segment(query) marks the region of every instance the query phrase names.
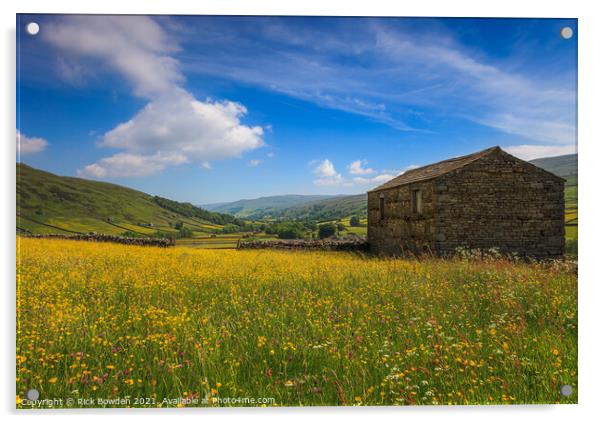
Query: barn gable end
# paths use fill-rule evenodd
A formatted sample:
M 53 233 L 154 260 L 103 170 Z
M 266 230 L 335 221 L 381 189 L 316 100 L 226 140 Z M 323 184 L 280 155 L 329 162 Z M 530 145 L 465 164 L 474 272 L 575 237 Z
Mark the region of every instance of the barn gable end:
M 368 193 L 368 240 L 374 253 L 390 255 L 398 255 L 408 252 L 417 253 L 430 252 L 440 255 L 451 255 L 460 247 L 484 249 L 496 248 L 502 252 L 540 258 L 561 256 L 564 249 L 564 180 L 548 172 L 494 147 L 477 153 L 423 167 L 399 176 Z M 419 214 L 413 205 L 416 190 L 421 192 L 422 209 Z M 380 207 L 384 202 L 384 216 Z

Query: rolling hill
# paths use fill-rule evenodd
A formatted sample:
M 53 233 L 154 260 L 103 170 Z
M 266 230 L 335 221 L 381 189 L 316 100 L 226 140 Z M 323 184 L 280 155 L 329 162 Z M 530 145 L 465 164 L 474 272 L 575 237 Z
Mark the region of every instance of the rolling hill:
M 565 188 L 565 215 L 566 227 L 565 227 L 567 242 L 567 249 L 570 249 L 570 240 L 576 240 L 578 236 L 578 173 L 578 156 L 576 154 L 537 159 L 530 162 L 560 176 L 566 179 Z M 576 244 L 572 248 L 576 248 Z
M 217 207 L 213 209 L 224 213 L 231 213 L 237 216 L 245 216 L 257 219 L 272 217 L 280 219 L 326 221 L 343 219 L 352 215 L 356 215 L 360 217 L 365 217 L 367 213 L 367 199 L 365 194 L 358 195 L 341 195 L 324 198 L 310 198 L 319 196 L 282 196 L 291 198 L 291 202 L 299 201 L 299 204 L 286 205 L 287 201 L 278 202 L 279 197 L 266 197 L 253 200 L 242 200 L 231 203 L 222 203 Z M 576 215 L 577 201 L 577 154 L 563 156 L 535 159 L 532 163 L 566 179 L 566 195 L 567 209 L 575 209 Z M 263 204 L 270 204 L 271 199 L 275 199 L 273 205 L 264 207 Z
M 342 219 L 349 216 L 356 215 L 362 218 L 367 216 L 367 198 L 366 194 L 361 194 L 357 195 L 339 196 L 323 200 L 314 201 L 284 209 L 274 216 L 282 219 L 301 220 L 326 221 Z
M 114 184 L 71 177 L 58 176 L 18 162 L 17 169 L 17 230 L 34 233 L 83 233 L 94 232 L 112 234 L 121 234 L 127 231 L 140 235 L 152 235 L 158 230 L 175 233 L 175 222 L 182 222 L 193 231 L 208 232 L 228 223 L 239 223 L 234 216 L 207 211 L 187 203 L 180 203 Z
M 241 219 L 253 219 L 272 218 L 284 220 L 299 220 L 324 221 L 345 219 L 355 214 L 363 219 L 366 215 L 366 195 L 290 195 L 265 197 L 228 203 L 212 204 L 200 207 L 150 195 L 136 190 L 113 184 L 70 177 L 59 176 L 21 164 L 17 164 L 17 229 L 25 232 L 44 233 L 96 232 L 114 234 L 121 234 L 127 231 L 150 236 L 160 230 L 169 233 L 176 233 L 175 222 L 182 222 L 199 236 L 218 230 L 227 223 L 241 224 Z M 576 237 L 577 221 L 577 154 L 532 160 L 532 163 L 567 179 L 566 187 L 567 227 L 567 238 Z
M 318 201 L 332 199 L 338 196 L 318 195 L 282 195 L 280 196 L 270 196 L 253 199 L 243 199 L 232 202 L 201 205 L 205 209 L 221 213 L 226 213 L 243 218 L 258 219 L 277 215 L 286 209 L 297 206 Z
M 577 163 L 578 161 L 577 154 L 567 155 L 537 159 L 536 159 L 529 162 L 566 179 L 570 178 L 572 176 L 577 176 Z

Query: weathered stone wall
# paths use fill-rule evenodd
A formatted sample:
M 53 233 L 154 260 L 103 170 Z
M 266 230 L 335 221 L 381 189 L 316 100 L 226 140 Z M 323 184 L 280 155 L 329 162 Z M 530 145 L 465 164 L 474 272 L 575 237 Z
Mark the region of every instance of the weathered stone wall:
M 408 253 L 417 254 L 432 251 L 434 247 L 435 233 L 434 221 L 435 213 L 435 195 L 433 181 L 426 181 L 392 188 L 376 192 L 368 192 L 368 242 L 372 252 L 385 255 L 403 255 Z M 412 192 L 416 189 L 422 189 L 423 211 L 420 215 L 412 212 Z M 384 219 L 380 218 L 380 195 L 384 195 Z
M 62 239 L 81 241 L 106 242 L 125 244 L 129 245 L 144 246 L 170 247 L 175 245 L 175 240 L 163 238 L 131 238 L 112 235 L 100 234 L 76 234 L 72 235 L 58 234 L 18 234 L 21 236 L 32 238 L 39 238 Z
M 415 254 L 430 252 L 443 256 L 454 254 L 458 248 L 489 250 L 494 247 L 504 254 L 512 253 L 533 258 L 552 258 L 562 256 L 564 252 L 564 181 L 528 163 L 522 161 L 502 151 L 498 150 L 467 165 L 430 181 L 420 182 L 368 193 L 368 242 L 372 251 L 378 254 L 392 255 Z M 419 215 L 412 212 L 412 192 L 416 189 L 423 189 L 423 213 Z M 385 199 L 384 219 L 381 219 L 379 207 L 381 194 Z
M 453 254 L 458 247 L 467 247 L 473 249 L 484 249 L 497 248 L 503 253 L 510 253 L 537 258 L 560 257 L 564 252 L 564 182 L 530 164 L 521 161 L 502 151 L 498 151 L 460 169 L 444 175 L 435 181 L 436 212 L 435 217 L 435 250 L 442 255 Z
M 365 251 L 368 249 L 366 240 L 360 237 L 353 238 L 339 239 L 309 240 L 247 240 L 241 239 L 238 244 L 237 249 L 274 249 L 297 250 L 321 250 L 344 251 Z

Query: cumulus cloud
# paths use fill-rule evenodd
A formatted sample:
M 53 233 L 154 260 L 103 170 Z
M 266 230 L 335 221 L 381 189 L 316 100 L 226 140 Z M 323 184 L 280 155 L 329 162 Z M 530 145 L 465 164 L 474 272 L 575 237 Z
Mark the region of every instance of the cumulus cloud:
M 16 136 L 17 144 L 17 151 L 19 155 L 24 155 L 38 153 L 42 151 L 47 147 L 48 143 L 45 139 L 38 137 L 29 137 L 17 130 Z
M 504 150 L 524 160 L 531 160 L 544 157 L 551 157 L 570 154 L 577 154 L 577 149 L 575 145 L 562 146 L 554 145 L 517 145 L 513 146 L 504 147 Z
M 171 55 L 178 50 L 178 46 L 152 18 L 141 16 L 68 16 L 48 25 L 44 34 L 47 41 L 76 57 L 85 57 L 95 59 L 122 75 L 131 83 L 135 95 L 149 100 L 145 107 L 130 119 L 118 125 L 104 134 L 99 145 L 123 151 L 84 167 L 79 171 L 80 175 L 98 178 L 136 176 L 146 176 L 159 172 L 168 167 L 194 161 L 204 168 L 211 169 L 211 161 L 240 156 L 246 152 L 263 146 L 263 127 L 245 125 L 240 121 L 247 113 L 247 109 L 241 104 L 231 101 L 199 100 L 182 87 L 184 78 L 180 70 L 180 63 Z
M 93 164 L 84 167 L 84 169 L 78 171 L 78 176 L 89 176 L 101 179 L 109 176 L 116 177 L 135 177 L 148 176 L 164 169 L 168 166 L 181 164 L 188 161 L 187 157 L 181 154 L 173 153 L 158 153 L 151 155 L 141 155 L 126 153 L 119 153 L 109 157 L 104 158 Z
M 345 185 L 349 185 L 348 181 L 345 180 L 340 173 L 337 172 L 333 163 L 329 159 L 325 159 L 319 162 L 314 166 L 313 173 L 317 178 L 314 180 L 314 184 L 318 186 L 328 186 Z
M 313 182 L 318 186 L 334 186 L 349 187 L 367 185 L 379 185 L 395 177 L 395 171 L 384 171 L 378 172 L 374 169 L 362 167 L 367 163 L 364 161 L 358 160 L 351 163 L 347 168 L 350 175 L 362 175 L 364 176 L 345 177 L 338 172 L 330 159 L 325 159 L 321 161 L 314 161 L 310 163 L 313 167 L 313 173 L 316 177 Z M 370 178 L 366 175 L 376 174 Z
M 199 101 L 185 91 L 179 89 L 167 98 L 164 97 L 149 103 L 130 120 L 119 125 L 105 134 L 100 146 L 122 149 L 135 154 L 157 152 L 174 154 L 179 153 L 192 160 L 202 163 L 230 157 L 238 157 L 246 151 L 255 149 L 263 145 L 263 129 L 259 127 L 249 127 L 241 124 L 240 120 L 247 112 L 246 108 L 240 104 L 228 101 Z
M 248 164 L 249 166 L 254 167 L 259 166 L 257 165 L 261 164 L 261 160 L 255 159 L 253 159 L 248 162 Z
M 335 169 L 334 165 L 328 158 L 318 163 L 318 164 L 314 169 L 314 174 L 320 177 L 330 177 L 337 176 L 338 174 Z
M 374 169 L 370 168 L 366 168 L 362 167 L 368 162 L 364 160 L 357 160 L 355 161 L 354 161 L 348 165 L 348 170 L 350 174 L 357 175 L 367 175 L 375 173 Z

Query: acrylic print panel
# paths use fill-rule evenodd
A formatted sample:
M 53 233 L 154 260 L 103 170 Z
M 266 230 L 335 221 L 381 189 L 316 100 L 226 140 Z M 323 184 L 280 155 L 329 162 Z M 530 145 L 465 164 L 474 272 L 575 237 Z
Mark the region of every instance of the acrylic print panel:
M 577 178 L 576 129 L 577 21 L 573 19 L 502 19 L 48 15 L 17 15 L 17 307 L 16 386 L 17 408 L 300 406 L 577 403 Z

